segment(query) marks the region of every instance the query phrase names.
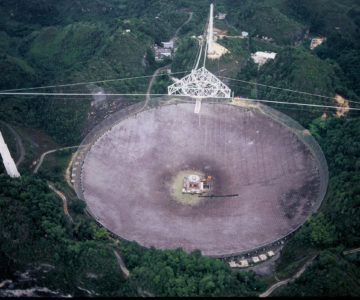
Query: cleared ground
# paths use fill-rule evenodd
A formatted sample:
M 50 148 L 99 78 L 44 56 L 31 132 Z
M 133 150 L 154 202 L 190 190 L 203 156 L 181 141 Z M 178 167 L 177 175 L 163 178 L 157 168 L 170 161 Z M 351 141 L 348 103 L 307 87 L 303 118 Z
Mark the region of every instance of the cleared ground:
M 310 151 L 295 134 L 285 127 L 261 114 L 239 107 L 221 104 L 209 104 L 203 103 L 199 114 L 194 114 L 194 104 L 167 105 L 142 112 L 125 120 L 114 126 L 94 143 L 85 158 L 81 177 L 84 197 L 91 212 L 109 230 L 128 240 L 135 240 L 146 247 L 153 246 L 160 248 L 182 248 L 187 251 L 199 248 L 204 255 L 221 255 L 245 251 L 280 238 L 303 222 L 310 212 L 319 193 L 319 179 L 316 161 Z M 214 180 L 211 195 L 239 194 L 235 197 L 204 198 L 195 206 L 182 203 L 173 199 L 169 187 L 172 178 L 180 172 L 189 169 L 197 170 L 212 176 Z

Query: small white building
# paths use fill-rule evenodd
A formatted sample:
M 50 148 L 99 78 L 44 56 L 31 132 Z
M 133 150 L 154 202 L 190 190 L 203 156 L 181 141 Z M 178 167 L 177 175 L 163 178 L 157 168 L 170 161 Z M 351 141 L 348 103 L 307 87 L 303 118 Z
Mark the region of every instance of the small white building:
M 240 266 L 243 267 L 248 267 L 249 265 L 248 261 L 246 260 L 248 259 L 242 259 L 244 260 L 240 260 Z
M 248 32 L 244 31 L 242 31 L 241 35 L 242 33 L 242 37 L 248 37 Z
M 221 20 L 225 19 L 225 18 L 227 14 L 223 13 L 220 13 L 220 12 L 214 17 L 217 19 Z
M 277 54 L 278 53 L 266 51 L 258 51 L 252 54 L 251 55 L 251 56 L 254 62 L 260 66 L 267 62 L 270 59 L 275 59 L 275 58 Z
M 265 261 L 267 258 L 268 257 L 264 254 L 260 254 L 259 257 L 261 261 Z
M 156 47 L 154 48 L 155 52 L 155 60 L 157 61 L 162 60 L 166 57 L 171 57 L 172 55 L 172 50 L 167 48 L 160 48 Z
M 169 49 L 173 49 L 174 47 L 174 41 L 172 40 L 167 42 L 162 42 L 164 48 Z
M 234 261 L 230 261 L 229 264 L 231 268 L 234 268 L 239 267 L 241 266 Z
M 245 259 L 241 260 L 240 259 L 239 263 L 237 263 L 234 261 L 230 261 L 229 264 L 231 268 L 244 268 L 249 266 L 249 264 L 247 260 Z
M 260 260 L 258 256 L 254 256 L 253 258 L 252 256 L 252 260 L 254 263 L 258 263 Z

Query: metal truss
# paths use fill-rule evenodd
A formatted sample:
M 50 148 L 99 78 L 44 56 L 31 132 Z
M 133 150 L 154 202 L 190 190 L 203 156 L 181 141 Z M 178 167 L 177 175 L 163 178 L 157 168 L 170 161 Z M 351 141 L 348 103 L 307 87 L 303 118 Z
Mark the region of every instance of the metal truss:
M 168 95 L 180 95 L 192 97 L 197 98 L 231 98 L 231 89 L 222 82 L 214 75 L 210 72 L 204 67 L 201 68 L 196 70 L 192 70 L 190 74 L 184 77 L 180 80 L 169 86 L 168 87 Z

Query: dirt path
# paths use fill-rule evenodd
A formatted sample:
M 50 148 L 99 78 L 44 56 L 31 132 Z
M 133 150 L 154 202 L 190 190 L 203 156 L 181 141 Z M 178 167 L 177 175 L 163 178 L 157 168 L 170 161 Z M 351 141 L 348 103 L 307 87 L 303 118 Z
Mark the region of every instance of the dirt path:
M 63 203 L 63 208 L 64 212 L 68 217 L 71 223 L 75 223 L 74 222 L 71 216 L 68 211 L 67 202 L 67 200 L 64 194 L 60 191 L 56 189 L 53 183 L 49 182 L 48 185 L 50 189 L 51 189 L 62 199 Z
M 21 154 L 20 155 L 16 163 L 17 168 L 24 159 L 25 155 L 25 149 L 23 145 L 22 141 L 19 135 L 14 129 L 12 126 L 4 122 L 2 122 L 3 124 L 7 126 L 10 131 L 11 131 L 14 136 L 16 140 L 16 142 L 17 152 Z
M 139 112 L 143 110 L 147 105 L 151 98 L 150 96 L 151 90 L 151 88 L 155 79 L 155 78 L 161 70 L 166 70 L 171 65 L 166 65 L 166 66 L 159 68 L 154 72 L 149 83 L 148 88 L 146 94 L 146 99 L 143 106 L 139 111 Z M 189 12 L 189 16 L 187 20 L 176 30 L 173 36 L 170 40 L 170 41 L 174 41 L 178 39 L 178 37 L 177 35 L 181 28 L 189 22 L 191 21 L 193 14 L 193 12 Z
M 165 69 L 165 70 L 171 65 L 166 65 L 166 66 L 159 68 L 154 72 L 150 81 L 148 87 L 146 94 L 146 99 L 144 103 L 144 105 L 141 110 L 145 108 L 150 100 L 151 99 L 150 95 L 152 86 L 156 76 L 157 76 L 160 71 Z
M 126 267 L 121 257 L 118 252 L 115 249 L 113 250 L 118 262 L 119 266 L 125 277 L 126 278 L 128 277 L 130 273 L 128 269 Z
M 46 155 L 47 155 L 54 152 L 68 149 L 80 147 L 78 146 L 68 146 L 70 147 L 66 147 L 50 150 L 42 154 L 39 161 L 38 162 L 33 172 L 35 175 L 38 171 L 38 170 L 41 166 Z
M 343 251 L 343 254 L 346 255 L 358 252 L 360 252 L 360 248 L 358 248 L 354 249 L 345 251 Z
M 312 262 L 315 259 L 316 255 L 312 257 L 311 257 L 299 271 L 293 276 L 285 280 L 278 282 L 273 285 L 267 290 L 258 296 L 261 297 L 268 297 L 273 291 L 279 287 L 284 285 L 293 280 L 301 276 L 301 275 L 305 270 Z

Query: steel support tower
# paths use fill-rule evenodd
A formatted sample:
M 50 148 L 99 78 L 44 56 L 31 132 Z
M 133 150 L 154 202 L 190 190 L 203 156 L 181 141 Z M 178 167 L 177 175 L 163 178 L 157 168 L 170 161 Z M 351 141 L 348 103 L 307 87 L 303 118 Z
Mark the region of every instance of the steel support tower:
M 208 49 L 207 54 L 214 54 L 213 43 L 213 4 L 211 4 L 210 7 L 209 25 L 208 28 Z
M 1 133 L 0 131 L 0 153 L 2 157 L 4 165 L 8 175 L 11 177 L 20 177 L 20 173 L 18 171 L 15 163 L 10 153 L 6 143 L 5 142 Z
M 199 113 L 201 104 L 201 98 L 231 98 L 231 92 L 230 88 L 221 81 L 213 74 L 206 69 L 205 66 L 206 56 L 212 52 L 213 52 L 213 3 L 210 6 L 210 16 L 208 29 L 207 48 L 204 52 L 204 66 L 198 69 L 193 69 L 190 74 L 177 81 L 168 87 L 168 95 L 179 95 L 191 97 L 196 99 L 195 113 Z M 200 49 L 199 57 L 198 62 L 202 52 Z M 198 63 L 197 63 L 195 68 L 197 68 Z

